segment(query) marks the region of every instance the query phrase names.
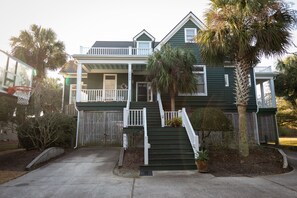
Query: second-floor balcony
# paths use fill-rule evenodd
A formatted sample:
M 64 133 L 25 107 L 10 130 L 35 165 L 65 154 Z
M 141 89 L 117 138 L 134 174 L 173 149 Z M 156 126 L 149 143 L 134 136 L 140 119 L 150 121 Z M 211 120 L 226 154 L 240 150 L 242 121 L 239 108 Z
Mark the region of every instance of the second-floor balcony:
M 103 56 L 148 56 L 152 54 L 153 53 L 153 49 L 151 48 L 135 48 L 131 47 L 125 48 L 120 48 L 102 47 L 82 47 L 81 45 L 80 50 L 80 54 L 86 55 Z

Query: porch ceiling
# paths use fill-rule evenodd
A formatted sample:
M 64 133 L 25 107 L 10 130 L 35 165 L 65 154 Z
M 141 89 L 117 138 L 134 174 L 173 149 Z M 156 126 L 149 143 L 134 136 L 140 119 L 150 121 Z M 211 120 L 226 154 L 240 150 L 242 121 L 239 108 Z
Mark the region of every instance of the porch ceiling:
M 84 67 L 88 70 L 90 71 L 95 70 L 128 70 L 128 64 L 84 64 Z M 144 64 L 132 64 L 132 70 L 140 71 L 144 71 L 146 69 L 146 65 Z

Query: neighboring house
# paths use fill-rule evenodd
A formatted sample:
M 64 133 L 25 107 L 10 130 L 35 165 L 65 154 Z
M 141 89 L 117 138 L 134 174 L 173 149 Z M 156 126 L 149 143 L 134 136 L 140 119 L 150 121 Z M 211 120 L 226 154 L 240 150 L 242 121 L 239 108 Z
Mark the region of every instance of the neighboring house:
M 17 90 L 12 97 L 25 97 L 27 100 L 27 95 L 31 96 L 30 95 L 30 92 L 25 91 L 25 92 L 20 91 L 24 89 L 28 90 L 32 87 L 33 75 L 33 71 L 34 71 L 33 67 L 32 67 L 16 58 L 9 54 L 1 50 L 0 51 L 0 96 L 8 96 L 7 93 L 7 89 L 10 87 L 18 87 Z
M 184 164 L 178 167 L 172 167 L 168 164 L 177 164 L 174 160 L 177 156 L 168 159 L 169 152 L 161 149 L 172 148 L 171 154 L 181 153 L 190 154 L 186 160 L 193 160 L 193 154 L 192 147 L 197 148 L 196 136 L 187 131 L 183 140 L 186 145 L 189 137 L 191 144 L 181 150 L 177 150 L 179 140 L 169 134 L 168 130 L 174 131 L 175 129 L 162 128 L 167 119 L 175 115 L 182 116 L 184 123 L 187 119 L 186 111 L 174 112 L 165 112 L 170 110 L 170 100 L 169 95 L 163 94 L 159 95 L 152 89 L 146 77 L 147 73 L 146 66 L 148 58 L 155 50 L 159 50 L 162 45 L 169 43 L 174 47 L 190 48 L 194 53 L 197 60 L 193 72 L 198 78 L 198 92 L 193 94 L 186 94 L 180 93 L 176 98 L 176 109 L 186 108 L 188 113 L 199 107 L 217 107 L 221 109 L 232 119 L 236 132 L 238 123 L 238 117 L 234 94 L 234 66 L 228 65 L 218 67 L 206 66 L 201 59 L 198 46 L 193 39 L 200 29 L 204 28 L 203 23 L 190 11 L 159 43 L 147 30 L 142 30 L 130 41 L 96 41 L 93 46 L 88 48 L 82 47 L 80 54 L 72 55 L 76 61 L 69 61 L 61 71 L 65 78 L 64 95 L 64 102 L 66 110 L 71 110 L 71 105 L 76 107 L 78 114 L 78 132 L 77 145 L 98 144 L 126 144 L 126 134 L 122 143 L 122 133 L 127 134 L 136 132 L 131 127 L 147 125 L 147 131 L 144 127 L 144 142 L 145 152 L 149 153 L 145 164 L 156 165 L 155 169 L 179 169 L 192 167 Z M 270 141 L 276 142 L 278 138 L 275 116 L 276 108 L 273 80 L 275 74 L 268 67 L 251 70 L 250 77 L 251 92 L 247 111 L 249 139 L 251 143 L 257 143 Z M 158 159 L 163 153 L 167 158 L 167 168 L 160 168 L 155 164 L 163 164 Z M 183 124 L 187 130 L 191 128 L 188 122 Z M 147 113 L 144 115 L 141 109 L 146 106 Z M 146 124 L 142 116 L 146 116 Z M 163 133 L 163 137 L 157 136 Z M 181 134 L 178 130 L 174 132 Z

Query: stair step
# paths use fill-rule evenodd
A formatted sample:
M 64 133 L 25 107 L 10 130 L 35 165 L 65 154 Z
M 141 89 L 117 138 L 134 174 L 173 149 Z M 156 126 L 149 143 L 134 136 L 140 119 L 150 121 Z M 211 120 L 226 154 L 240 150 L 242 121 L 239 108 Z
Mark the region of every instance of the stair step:
M 193 150 L 191 149 L 168 149 L 170 150 L 166 149 L 150 149 L 149 151 L 149 155 L 170 155 L 179 154 L 192 155 L 194 156 Z
M 167 144 L 169 145 L 159 144 L 151 144 L 151 149 L 192 149 L 191 145 L 173 145 Z
M 154 165 L 152 164 L 166 165 L 170 165 L 174 164 L 178 165 L 187 164 L 195 164 L 195 161 L 193 157 L 190 159 L 151 159 L 149 160 L 149 164 Z
M 181 144 L 183 145 L 187 145 L 189 144 L 189 140 L 188 139 L 184 140 L 186 139 L 174 139 L 168 140 L 160 139 L 162 140 L 158 139 L 154 139 L 150 138 L 149 141 L 150 144 L 153 145 L 177 145 Z
M 192 154 L 156 154 L 158 155 L 154 154 L 149 154 L 149 159 L 152 160 L 156 160 L 171 159 L 192 159 L 192 160 L 194 159 L 194 155 Z
M 148 165 L 140 166 L 140 170 L 144 171 L 147 170 L 195 170 L 197 169 L 196 165 L 191 163 L 192 164 L 184 164 L 180 165 L 180 164 L 162 165 L 155 164 L 153 165 Z

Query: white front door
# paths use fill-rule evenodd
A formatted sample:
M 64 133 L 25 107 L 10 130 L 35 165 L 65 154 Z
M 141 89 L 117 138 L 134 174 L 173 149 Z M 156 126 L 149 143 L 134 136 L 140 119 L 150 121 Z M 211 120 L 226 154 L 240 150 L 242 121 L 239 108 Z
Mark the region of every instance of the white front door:
M 105 100 L 116 100 L 116 91 L 117 79 L 117 75 L 115 74 L 104 74 L 103 89 L 103 96 Z

